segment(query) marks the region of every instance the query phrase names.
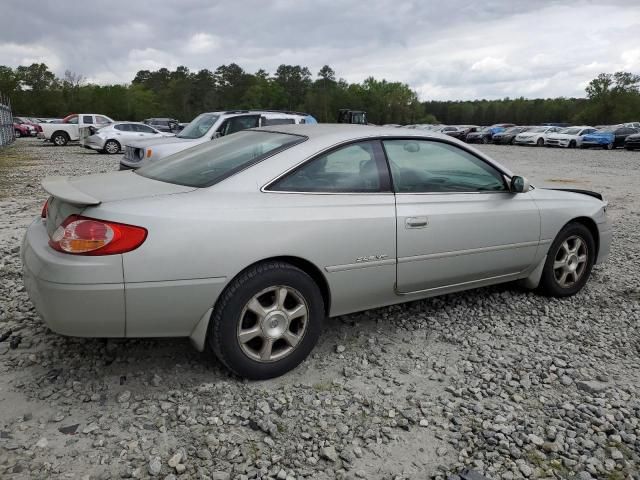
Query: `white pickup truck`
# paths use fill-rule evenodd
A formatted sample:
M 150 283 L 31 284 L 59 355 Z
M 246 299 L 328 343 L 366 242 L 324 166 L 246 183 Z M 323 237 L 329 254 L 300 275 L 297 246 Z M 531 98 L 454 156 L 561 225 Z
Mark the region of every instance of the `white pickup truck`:
M 99 128 L 114 122 L 111 118 L 100 114 L 71 114 L 66 117 L 59 123 L 41 123 L 42 131 L 38 133 L 38 137 L 50 141 L 57 146 L 64 146 L 70 141 L 78 141 L 80 137 L 80 132 L 82 128 L 94 127 Z

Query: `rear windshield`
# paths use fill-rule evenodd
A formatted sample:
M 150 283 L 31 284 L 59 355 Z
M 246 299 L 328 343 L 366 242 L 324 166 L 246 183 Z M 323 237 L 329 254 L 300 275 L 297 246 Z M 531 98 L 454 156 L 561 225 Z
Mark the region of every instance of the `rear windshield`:
M 276 132 L 254 131 L 241 131 L 185 150 L 138 169 L 136 173 L 145 177 L 169 183 L 195 187 L 208 187 L 268 157 L 306 140 L 306 137 Z

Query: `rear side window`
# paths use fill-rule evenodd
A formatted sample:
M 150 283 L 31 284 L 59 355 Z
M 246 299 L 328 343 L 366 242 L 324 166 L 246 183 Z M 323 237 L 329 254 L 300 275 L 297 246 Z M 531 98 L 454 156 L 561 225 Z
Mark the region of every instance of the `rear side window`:
M 207 187 L 215 184 L 244 169 L 261 161 L 266 158 L 291 147 L 306 140 L 306 137 L 275 132 L 251 131 L 241 132 L 193 147 L 141 168 L 135 172 L 148 178 L 175 184 L 196 187 Z
M 83 116 L 83 123 L 88 124 L 94 123 L 93 122 L 92 116 L 88 115 L 84 115 L 86 116 Z
M 380 163 L 376 159 L 382 159 L 382 151 L 378 141 L 364 141 L 341 147 L 319 156 L 309 161 L 270 186 L 267 190 L 274 191 L 297 192 L 356 193 L 378 192 L 382 190 L 388 191 L 388 187 L 381 188 L 381 179 L 386 172 L 381 175 Z
M 262 126 L 282 125 L 285 124 L 295 124 L 295 120 L 290 118 L 263 118 L 262 121 Z

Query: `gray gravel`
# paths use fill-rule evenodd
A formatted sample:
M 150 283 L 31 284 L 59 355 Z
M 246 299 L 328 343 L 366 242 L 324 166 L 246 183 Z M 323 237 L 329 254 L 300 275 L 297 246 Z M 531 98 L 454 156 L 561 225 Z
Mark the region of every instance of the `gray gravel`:
M 398 479 L 449 478 L 463 467 L 473 468 L 493 479 L 549 478 L 610 479 L 640 478 L 640 291 L 638 277 L 640 262 L 640 152 L 560 150 L 488 146 L 480 147 L 537 185 L 576 186 L 603 192 L 609 198 L 616 231 L 611 258 L 606 265 L 596 268 L 585 290 L 572 299 L 546 299 L 509 284 L 331 319 L 313 356 L 293 372 L 277 380 L 249 383 L 230 376 L 210 355 L 197 353 L 183 339 L 106 340 L 65 338 L 52 333 L 38 320 L 21 283 L 19 247 L 24 228 L 40 210 L 45 197 L 38 184 L 44 175 L 73 175 L 117 169 L 118 156 L 104 156 L 75 147 L 54 148 L 34 139 L 23 139 L 0 152 L 0 336 L 0 381 L 0 478 L 89 478 L 312 479 L 335 478 Z

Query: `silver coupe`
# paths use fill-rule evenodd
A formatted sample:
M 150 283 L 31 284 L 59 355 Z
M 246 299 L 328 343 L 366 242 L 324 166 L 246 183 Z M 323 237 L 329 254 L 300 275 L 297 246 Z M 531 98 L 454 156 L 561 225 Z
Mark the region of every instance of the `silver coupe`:
M 612 229 L 606 214 L 607 204 L 597 192 L 535 188 L 477 150 L 449 136 L 427 131 L 355 125 L 281 125 L 243 131 L 194 147 L 137 170 L 75 177 L 49 177 L 41 183 L 50 195 L 41 214 L 27 229 L 22 248 L 25 285 L 38 312 L 53 331 L 66 335 L 93 337 L 189 337 L 197 349 L 211 348 L 223 364 L 242 377 L 261 379 L 279 376 L 301 363 L 317 343 L 324 318 L 512 280 L 548 295 L 560 297 L 576 294 L 586 283 L 594 264 L 604 261 L 609 252 Z

